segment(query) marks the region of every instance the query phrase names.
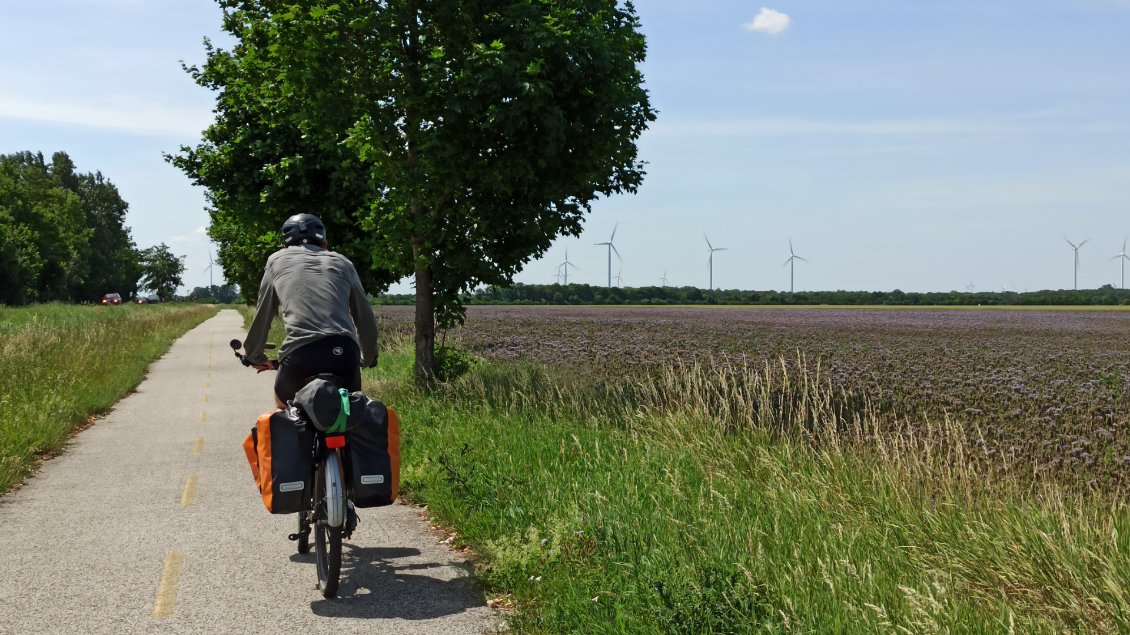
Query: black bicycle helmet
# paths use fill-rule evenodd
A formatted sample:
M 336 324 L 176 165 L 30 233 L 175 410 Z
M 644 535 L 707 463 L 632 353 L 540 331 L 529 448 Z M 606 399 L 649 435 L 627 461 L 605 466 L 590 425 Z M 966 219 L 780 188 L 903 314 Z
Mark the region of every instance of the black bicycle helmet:
M 326 241 L 326 231 L 323 222 L 316 216 L 304 213 L 300 213 L 292 216 L 284 222 L 282 229 L 285 245 L 290 246 L 311 244 L 322 246 Z

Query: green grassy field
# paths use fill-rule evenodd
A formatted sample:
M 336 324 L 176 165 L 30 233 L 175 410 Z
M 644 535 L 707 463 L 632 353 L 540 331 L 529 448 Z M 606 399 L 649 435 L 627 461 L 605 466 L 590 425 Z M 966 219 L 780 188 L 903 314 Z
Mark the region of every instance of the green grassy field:
M 1064 490 L 1014 474 L 1015 466 L 988 467 L 948 422 L 919 421 L 903 430 L 878 432 L 866 407 L 845 411 L 830 388 L 804 372 L 787 376 L 768 369 L 740 378 L 749 391 L 727 397 L 716 390 L 728 381 L 707 373 L 594 384 L 564 371 L 530 364 L 478 363 L 461 378 L 425 394 L 410 387 L 411 345 L 405 337 L 385 334 L 380 369 L 366 371 L 367 391 L 398 409 L 404 426 L 404 491 L 477 553 L 477 567 L 489 595 L 510 611 L 513 630 L 525 633 L 972 632 L 1127 632 L 1130 628 L 1130 512 L 1121 493 Z M 59 451 L 73 427 L 106 409 L 138 383 L 145 369 L 180 334 L 214 313 L 214 307 L 162 306 L 104 308 L 51 306 L 0 310 L 0 416 L 1 482 L 5 490 L 30 470 L 36 457 Z M 741 399 L 774 403 L 774 408 L 743 408 Z M 721 414 L 722 402 L 736 406 Z
M 8 490 L 33 470 L 36 460 L 62 450 L 72 430 L 109 408 L 139 384 L 149 364 L 165 352 L 175 339 L 217 312 L 216 306 L 163 304 L 142 306 L 128 305 L 105 307 L 61 305 L 42 305 L 20 308 L 0 308 L 0 398 L 0 494 Z
M 865 408 L 848 417 L 837 415 L 830 389 L 807 377 L 764 374 L 750 394 L 771 397 L 776 405 L 737 427 L 713 416 L 712 376 L 679 378 L 679 395 L 668 394 L 662 381 L 591 385 L 549 368 L 518 364 L 480 364 L 459 380 L 426 394 L 410 388 L 411 346 L 405 340 L 384 347 L 380 366 L 366 387 L 401 413 L 404 443 L 404 489 L 478 554 L 478 568 L 491 596 L 512 609 L 512 628 L 522 633 L 979 632 L 1130 632 L 1130 509 L 1119 494 L 1061 490 L 970 459 L 976 451 L 946 422 L 918 422 L 901 433 L 876 434 Z

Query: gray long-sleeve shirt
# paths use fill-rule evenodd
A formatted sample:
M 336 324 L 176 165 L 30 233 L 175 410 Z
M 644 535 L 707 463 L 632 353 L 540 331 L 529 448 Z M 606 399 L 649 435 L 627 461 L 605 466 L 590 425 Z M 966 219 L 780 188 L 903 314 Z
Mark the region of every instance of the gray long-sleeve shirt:
M 245 355 L 250 362 L 260 364 L 266 361 L 264 349 L 271 323 L 277 311 L 281 310 L 286 336 L 279 349 L 279 359 L 283 358 L 301 346 L 328 336 L 347 335 L 359 344 L 362 368 L 375 365 L 377 358 L 377 325 L 374 313 L 353 264 L 341 254 L 312 245 L 289 246 L 269 256 L 260 287 L 255 315 L 244 342 Z

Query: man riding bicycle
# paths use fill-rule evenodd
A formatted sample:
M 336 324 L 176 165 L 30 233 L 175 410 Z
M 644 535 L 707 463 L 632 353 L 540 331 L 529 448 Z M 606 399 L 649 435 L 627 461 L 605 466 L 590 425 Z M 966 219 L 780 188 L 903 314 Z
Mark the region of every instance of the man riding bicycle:
M 320 373 L 331 373 L 342 377 L 349 391 L 361 390 L 361 368 L 377 366 L 377 321 L 354 266 L 345 256 L 328 249 L 325 226 L 317 216 L 303 213 L 292 216 L 282 226 L 285 247 L 269 256 L 260 287 L 255 315 L 244 342 L 245 357 L 259 372 L 275 368 L 263 352 L 271 323 L 280 308 L 286 335 L 279 349 L 278 373 L 274 388 L 279 407 L 283 407 L 311 377 Z

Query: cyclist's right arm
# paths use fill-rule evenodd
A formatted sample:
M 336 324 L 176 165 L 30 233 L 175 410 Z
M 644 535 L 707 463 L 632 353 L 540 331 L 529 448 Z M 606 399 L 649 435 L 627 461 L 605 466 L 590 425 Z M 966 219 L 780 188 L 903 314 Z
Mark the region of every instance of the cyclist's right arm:
M 268 360 L 264 352 L 267 339 L 271 324 L 278 310 L 278 299 L 274 289 L 271 269 L 269 265 L 265 270 L 260 287 L 255 314 L 248 332 L 243 344 L 246 358 L 250 364 L 262 370 L 261 366 L 267 364 Z

